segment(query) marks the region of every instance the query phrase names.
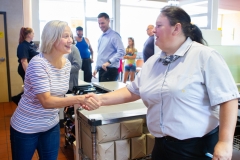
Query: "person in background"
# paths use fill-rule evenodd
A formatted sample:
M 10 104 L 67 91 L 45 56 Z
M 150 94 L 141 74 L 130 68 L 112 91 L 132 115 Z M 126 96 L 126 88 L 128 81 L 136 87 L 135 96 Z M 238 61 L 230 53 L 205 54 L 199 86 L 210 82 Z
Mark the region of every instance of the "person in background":
M 99 73 L 99 82 L 114 81 L 116 81 L 118 77 L 118 74 L 119 62 L 123 57 L 125 54 L 124 47 L 120 36 L 117 32 L 112 30 L 109 26 L 110 21 L 109 18 L 108 14 L 104 13 L 100 13 L 98 16 L 98 22 L 99 26 L 103 33 L 101 37 L 99 38 L 98 43 L 98 54 L 96 66 L 95 70 L 93 73 L 93 77 L 95 77 L 98 71 Z
M 195 25 L 191 23 L 191 18 L 184 10 L 179 7 L 173 6 L 166 6 L 161 11 L 157 19 L 154 31 L 156 38 L 155 44 L 163 51 L 159 54 L 155 54 L 146 61 L 141 70 L 135 78 L 135 80 L 124 88 L 108 93 L 100 95 L 90 94 L 86 96 L 97 100 L 102 106 L 111 105 L 129 102 L 137 100 L 141 98 L 143 102 L 148 108 L 146 118 L 148 128 L 150 132 L 155 138 L 155 142 L 152 154 L 152 160 L 230 160 L 233 152 L 233 137 L 237 119 L 239 94 L 236 84 L 228 67 L 222 56 L 215 50 L 205 45 L 200 29 Z M 98 104 L 96 107 L 84 106 L 85 109 L 92 110 L 98 108 Z M 209 157 L 209 153 L 213 155 L 213 158 Z
M 148 38 L 144 44 L 143 51 L 143 56 L 144 62 L 146 62 L 150 56 L 151 57 L 154 53 L 154 32 L 153 34 L 154 25 L 148 25 L 147 30 L 146 30 L 149 37 Z
M 93 52 L 89 39 L 85 37 L 83 37 L 83 28 L 79 26 L 79 27 L 76 28 L 76 31 L 77 37 L 75 37 L 76 43 L 77 41 L 76 46 L 79 50 L 81 55 L 82 61 L 82 69 L 84 73 L 84 81 L 90 83 L 92 78 L 92 70 L 93 56 Z
M 72 90 L 74 86 L 78 86 L 78 82 L 79 70 L 81 69 L 82 65 L 82 60 L 80 56 L 80 53 L 78 49 L 75 45 L 74 39 L 73 42 L 71 46 L 71 53 L 69 54 L 64 54 L 65 58 L 69 58 L 67 59 L 69 60 L 71 64 L 70 79 L 69 84 L 69 88 L 68 93 L 72 93 Z M 73 40 L 73 37 L 72 38 Z
M 37 47 L 32 41 L 34 37 L 34 32 L 32 28 L 26 27 L 22 27 L 20 30 L 19 40 L 19 44 L 17 50 L 18 64 L 19 62 L 18 69 L 18 73 L 21 77 L 24 84 L 25 74 L 26 70 L 30 61 L 34 56 L 38 54 L 37 49 L 38 49 Z M 21 95 L 24 93 L 22 91 L 21 93 L 11 98 L 16 105 L 18 105 L 19 100 L 21 99 Z
M 123 83 L 127 83 L 126 82 L 129 76 L 129 72 L 130 74 L 130 81 L 133 81 L 135 77 L 136 69 L 136 65 L 135 61 L 137 54 L 137 48 L 136 50 L 134 46 L 135 46 L 134 39 L 131 37 L 129 37 L 128 40 L 128 47 L 126 49 L 126 55 L 124 57 L 125 61 L 124 66 L 125 64 L 124 69 L 124 78 Z
M 118 73 L 118 75 L 117 80 L 123 81 L 122 80 L 123 70 L 123 63 L 122 58 L 119 62 L 120 66 L 119 64 Z
M 39 159 L 56 160 L 58 155 L 60 136 L 59 117 L 58 113 L 60 108 L 77 104 L 83 104 L 93 106 L 93 103 L 97 103 L 94 99 L 85 98 L 85 96 L 81 95 L 69 97 L 64 97 L 65 93 L 68 91 L 71 66 L 70 62 L 62 55 L 71 52 L 72 39 L 71 34 L 71 30 L 67 23 L 62 21 L 55 20 L 47 23 L 43 29 L 41 39 L 40 53 L 31 60 L 26 70 L 24 92 L 18 106 L 12 116 L 10 122 L 10 134 L 12 157 L 13 160 L 31 160 L 36 148 L 38 152 Z

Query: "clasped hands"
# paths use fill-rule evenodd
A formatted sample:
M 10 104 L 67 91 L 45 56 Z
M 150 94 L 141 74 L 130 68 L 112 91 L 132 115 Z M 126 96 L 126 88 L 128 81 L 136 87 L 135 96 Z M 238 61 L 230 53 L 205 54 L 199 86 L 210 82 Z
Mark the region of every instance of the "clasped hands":
M 82 108 L 89 111 L 97 109 L 102 105 L 102 103 L 98 95 L 97 95 L 93 93 L 90 93 L 82 96 L 84 96 L 84 99 L 82 103 L 81 104 Z

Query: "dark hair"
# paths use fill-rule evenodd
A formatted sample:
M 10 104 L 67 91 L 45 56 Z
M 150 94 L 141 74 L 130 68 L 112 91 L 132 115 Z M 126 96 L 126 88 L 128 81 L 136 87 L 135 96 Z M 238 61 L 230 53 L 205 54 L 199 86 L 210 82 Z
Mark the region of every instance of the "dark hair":
M 132 40 L 133 44 L 132 48 L 133 46 L 133 49 L 135 45 L 134 38 L 130 37 L 128 39 Z M 127 48 L 130 48 L 129 44 Z
M 22 27 L 20 30 L 19 43 L 19 44 L 23 42 L 26 38 L 28 34 L 33 32 L 33 29 L 28 27 L 24 28 L 26 27 Z
M 76 29 L 76 31 L 83 31 L 83 28 L 80 26 L 79 25 Z
M 196 25 L 192 24 L 191 23 L 191 19 L 189 15 L 182 9 L 180 7 L 172 6 L 166 6 L 161 10 L 161 14 L 162 14 L 167 17 L 169 21 L 171 26 L 173 26 L 179 23 L 182 25 L 182 30 L 184 34 L 186 37 L 190 37 L 193 41 L 195 41 L 204 45 L 205 43 L 207 46 L 207 42 L 204 39 L 201 31 Z
M 108 14 L 103 12 L 104 13 L 100 13 L 98 16 L 98 18 L 100 18 L 104 17 L 105 19 L 109 19 L 109 15 Z

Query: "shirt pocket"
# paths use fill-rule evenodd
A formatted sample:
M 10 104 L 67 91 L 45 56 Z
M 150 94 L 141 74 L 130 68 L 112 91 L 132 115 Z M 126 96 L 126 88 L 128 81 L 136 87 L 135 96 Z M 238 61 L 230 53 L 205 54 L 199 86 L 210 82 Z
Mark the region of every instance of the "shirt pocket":
M 182 75 L 172 76 L 166 79 L 165 84 L 166 87 L 168 91 L 171 96 L 186 96 L 184 95 L 189 94 L 189 90 L 191 89 L 193 81 L 193 75 L 190 75 L 184 74 Z

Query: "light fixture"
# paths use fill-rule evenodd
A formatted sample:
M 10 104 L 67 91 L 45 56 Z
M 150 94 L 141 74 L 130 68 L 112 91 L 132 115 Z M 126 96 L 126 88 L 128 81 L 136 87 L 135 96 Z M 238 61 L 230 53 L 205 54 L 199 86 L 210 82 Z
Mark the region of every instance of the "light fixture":
M 175 0 L 168 0 L 168 5 L 174 6 L 178 6 L 179 5 L 179 1 Z

